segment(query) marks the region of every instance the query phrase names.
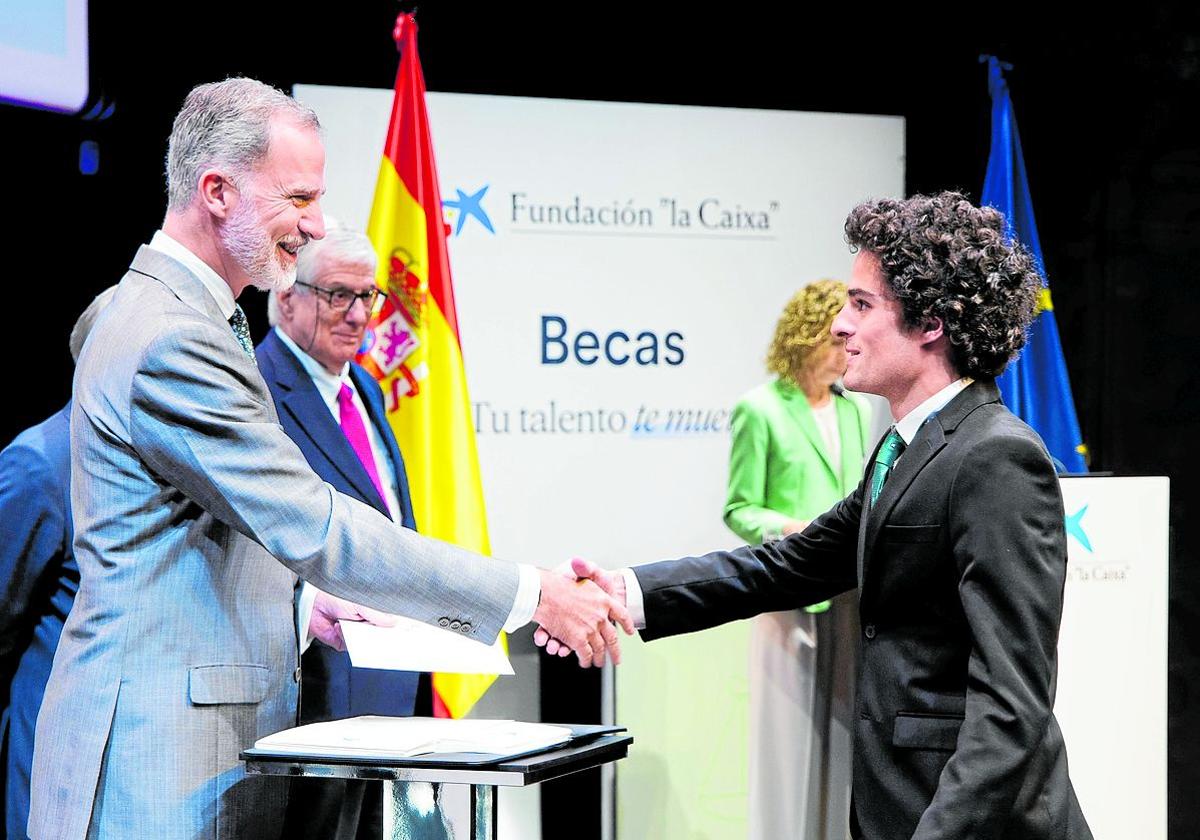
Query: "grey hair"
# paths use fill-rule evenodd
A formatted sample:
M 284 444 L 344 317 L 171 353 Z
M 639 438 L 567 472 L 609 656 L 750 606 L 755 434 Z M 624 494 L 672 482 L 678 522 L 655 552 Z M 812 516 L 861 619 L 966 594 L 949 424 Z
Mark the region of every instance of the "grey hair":
M 324 218 L 325 234 L 324 239 L 311 241 L 300 249 L 297 256 L 296 278 L 299 283 L 314 283 L 319 277 L 325 262 L 332 260 L 345 264 L 364 267 L 374 272 L 378 264 L 378 257 L 373 245 L 365 233 L 342 224 L 327 214 Z M 278 314 L 277 292 L 268 296 L 268 322 L 272 327 L 278 323 Z M 292 294 L 308 294 L 309 290 L 302 286 L 292 286 Z
M 98 294 L 78 318 L 74 325 L 69 337 L 69 347 L 73 361 L 77 363 L 84 344 L 90 332 L 101 312 L 111 301 L 118 287 L 114 284 Z
M 288 116 L 302 126 L 320 131 L 320 123 L 314 111 L 280 90 L 250 78 L 237 77 L 200 85 L 190 91 L 174 121 L 168 144 L 166 171 L 169 211 L 180 211 L 190 204 L 195 195 L 200 174 L 209 167 L 227 167 L 231 177 L 246 174 L 266 157 L 269 147 L 271 118 L 278 115 Z

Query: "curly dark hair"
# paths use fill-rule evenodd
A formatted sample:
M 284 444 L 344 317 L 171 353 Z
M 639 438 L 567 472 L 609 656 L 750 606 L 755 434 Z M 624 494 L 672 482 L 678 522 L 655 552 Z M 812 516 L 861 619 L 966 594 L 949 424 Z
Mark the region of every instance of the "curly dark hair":
M 933 318 L 941 319 L 951 350 L 951 360 L 958 373 L 976 378 L 995 378 L 1026 343 L 1026 331 L 1035 316 L 1042 279 L 1032 255 L 1021 245 L 1005 236 L 1005 216 L 993 208 L 973 206 L 962 193 L 946 191 L 932 195 L 915 195 L 905 200 L 881 199 L 866 202 L 852 209 L 845 223 L 845 236 L 853 250 L 864 249 L 877 257 L 890 290 L 900 302 L 905 326 L 913 329 Z

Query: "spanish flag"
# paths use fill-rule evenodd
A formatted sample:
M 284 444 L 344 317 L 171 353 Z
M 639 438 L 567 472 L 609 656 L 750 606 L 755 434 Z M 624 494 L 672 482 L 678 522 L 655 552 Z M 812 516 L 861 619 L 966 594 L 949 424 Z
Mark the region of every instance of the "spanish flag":
M 400 55 L 391 115 L 367 231 L 379 257 L 377 281 L 388 294 L 385 305 L 372 320 L 359 361 L 373 373 L 385 392 L 389 417 L 405 461 L 416 519 L 420 532 L 484 554 L 490 551 L 481 481 L 447 251 L 448 227 L 444 221 L 425 100 L 425 85 L 417 49 L 417 25 L 413 13 L 400 14 L 393 33 Z M 434 713 L 440 717 L 463 717 L 490 686 L 495 676 L 437 674 L 433 675 Z

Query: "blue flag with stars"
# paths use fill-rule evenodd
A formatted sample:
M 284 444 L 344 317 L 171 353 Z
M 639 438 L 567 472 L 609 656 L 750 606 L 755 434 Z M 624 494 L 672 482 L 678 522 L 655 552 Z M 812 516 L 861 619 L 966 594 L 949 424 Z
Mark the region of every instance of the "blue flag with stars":
M 1005 404 L 1043 437 L 1050 453 L 1071 473 L 1086 473 L 1085 453 L 1048 286 L 1044 285 L 1039 296 L 1038 311 L 1030 330 L 1027 344 L 1018 359 L 1009 364 L 997 383 Z M 988 56 L 989 91 L 992 99 L 992 126 L 991 145 L 981 202 L 1005 213 L 1010 233 L 1031 252 L 1045 283 L 1045 272 L 1015 115 L 1001 61 Z

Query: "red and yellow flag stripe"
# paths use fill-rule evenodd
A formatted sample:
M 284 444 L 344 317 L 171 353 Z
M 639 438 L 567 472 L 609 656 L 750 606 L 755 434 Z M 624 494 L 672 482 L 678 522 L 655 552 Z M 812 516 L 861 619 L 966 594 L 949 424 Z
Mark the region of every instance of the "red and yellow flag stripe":
M 378 282 L 389 294 L 386 304 L 370 325 L 368 345 L 359 360 L 375 374 L 387 397 L 389 418 L 405 461 L 417 525 L 422 533 L 483 553 L 490 552 L 481 480 L 460 340 L 446 241 L 447 237 L 425 101 L 425 86 L 416 45 L 417 26 L 413 14 L 400 14 L 394 34 L 401 54 L 392 111 L 367 231 L 379 255 Z M 492 675 L 434 674 L 435 714 L 463 717 L 495 679 Z

